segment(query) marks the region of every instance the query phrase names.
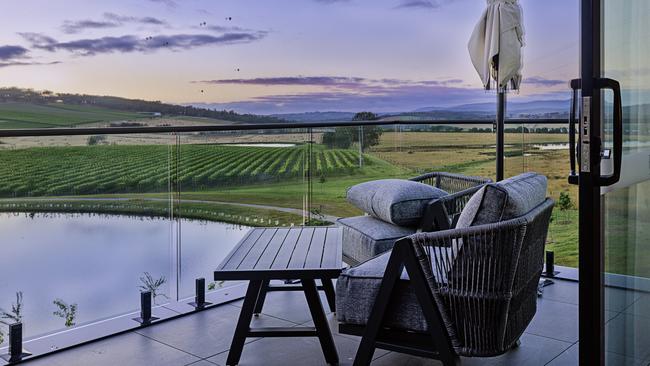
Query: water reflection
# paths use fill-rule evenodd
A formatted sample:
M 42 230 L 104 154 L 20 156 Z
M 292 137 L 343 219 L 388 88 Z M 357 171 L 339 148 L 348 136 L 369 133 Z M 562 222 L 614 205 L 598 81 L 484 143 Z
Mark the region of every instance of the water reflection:
M 193 289 L 193 282 L 196 277 L 204 277 L 210 282 L 212 271 L 246 232 L 247 227 L 206 221 L 179 220 L 180 228 L 176 222 L 163 218 L 98 214 L 58 213 L 0 213 L 0 230 L 2 237 L 0 264 L 0 307 L 6 310 L 10 309 L 17 291 L 23 291 L 24 303 L 23 313 L 27 337 L 63 329 L 65 321 L 52 313 L 58 310 L 53 300 L 61 299 L 70 304 L 78 304 L 77 325 L 138 310 L 140 278 L 146 271 L 156 278 L 163 276 L 168 280 L 159 290 L 169 297 L 175 296 L 176 278 L 176 253 L 180 253 L 179 297 L 191 296 Z M 162 297 L 159 302 L 167 301 Z

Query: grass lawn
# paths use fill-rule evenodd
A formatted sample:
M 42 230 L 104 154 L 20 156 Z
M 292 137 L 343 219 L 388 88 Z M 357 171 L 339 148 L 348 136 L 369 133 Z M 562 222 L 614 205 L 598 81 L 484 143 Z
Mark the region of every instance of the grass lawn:
M 136 113 L 125 112 L 90 106 L 80 105 L 48 104 L 40 105 L 25 103 L 10 102 L 6 103 L 0 103 L 0 129 L 19 128 L 73 127 L 81 124 L 97 122 L 103 122 L 125 120 L 130 120 L 147 117 Z

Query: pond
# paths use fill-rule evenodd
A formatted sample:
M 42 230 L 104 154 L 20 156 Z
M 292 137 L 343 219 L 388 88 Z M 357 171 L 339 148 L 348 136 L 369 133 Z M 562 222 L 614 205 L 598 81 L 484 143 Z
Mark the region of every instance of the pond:
M 78 306 L 76 324 L 83 324 L 139 310 L 139 287 L 142 283 L 140 279 L 146 271 L 155 279 L 165 276 L 166 283 L 160 287 L 161 296 L 156 299 L 157 304 L 164 303 L 176 296 L 176 269 L 180 267 L 178 296 L 182 298 L 193 296 L 195 278 L 204 277 L 210 284 L 213 270 L 245 234 L 249 228 L 224 223 L 188 220 L 172 221 L 162 218 L 90 214 L 0 213 L 0 231 L 2 235 L 0 262 L 0 308 L 10 311 L 18 290 L 23 292 L 23 318 L 27 337 L 44 334 L 64 328 L 65 320 L 53 314 L 57 309 L 52 301 L 59 299 Z M 180 266 L 176 262 L 176 253 L 180 253 Z

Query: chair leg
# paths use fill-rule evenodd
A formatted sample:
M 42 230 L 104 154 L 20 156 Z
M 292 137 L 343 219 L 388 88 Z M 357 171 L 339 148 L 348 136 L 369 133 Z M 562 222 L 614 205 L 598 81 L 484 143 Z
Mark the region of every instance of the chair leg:
M 323 307 L 320 298 L 316 285 L 315 280 L 311 279 L 303 279 L 302 282 L 303 289 L 306 297 L 313 321 L 317 330 L 317 334 L 327 363 L 332 364 L 339 364 L 339 358 L 330 328 L 324 313 Z
M 376 344 L 377 335 L 381 329 L 386 309 L 390 300 L 390 296 L 401 274 L 404 267 L 401 257 L 402 250 L 395 248 L 391 255 L 385 271 L 383 280 L 368 320 L 368 322 L 355 357 L 353 366 L 367 366 L 371 363 Z
M 321 280 L 328 304 L 331 312 L 336 312 L 335 297 L 335 290 L 331 278 L 327 278 Z
M 268 280 L 264 280 L 261 285 L 260 290 L 257 296 L 254 311 L 254 315 L 257 316 L 262 312 L 263 307 L 270 283 L 270 281 Z
M 226 363 L 228 365 L 237 365 L 239 362 L 247 336 L 249 331 L 255 305 L 263 281 L 259 280 L 250 281 L 246 294 L 234 335 L 231 345 Z

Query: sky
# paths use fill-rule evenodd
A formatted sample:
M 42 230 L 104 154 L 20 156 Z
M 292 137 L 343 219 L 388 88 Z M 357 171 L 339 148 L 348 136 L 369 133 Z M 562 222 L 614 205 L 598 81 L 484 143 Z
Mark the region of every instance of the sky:
M 431 106 L 443 107 L 494 100 L 494 94 L 482 90 L 480 81 L 471 64 L 467 49 L 469 37 L 485 6 L 484 0 L 116 0 L 106 1 L 84 0 L 49 1 L 23 0 L 2 0 L 0 19 L 4 31 L 0 36 L 0 87 L 13 86 L 62 92 L 108 95 L 185 104 L 199 104 L 251 113 L 285 113 L 315 111 L 348 111 L 371 110 L 377 112 L 408 111 Z M 510 100 L 568 99 L 568 80 L 578 76 L 579 23 L 578 0 L 520 0 L 524 13 L 526 44 L 524 51 L 524 82 L 520 91 L 511 95 Z

